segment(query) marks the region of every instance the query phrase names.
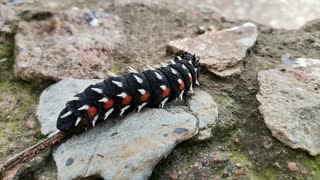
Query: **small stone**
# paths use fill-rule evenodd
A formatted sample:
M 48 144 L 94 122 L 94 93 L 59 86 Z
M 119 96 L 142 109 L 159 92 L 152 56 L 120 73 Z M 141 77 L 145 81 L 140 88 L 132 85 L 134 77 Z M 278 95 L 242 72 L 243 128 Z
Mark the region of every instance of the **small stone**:
M 240 71 L 241 62 L 246 55 L 247 50 L 254 45 L 258 37 L 258 33 L 256 25 L 251 23 L 245 23 L 245 24 L 228 29 L 223 30 L 219 31 L 211 31 L 193 38 L 187 38 L 173 41 L 169 42 L 168 46 L 171 51 L 175 52 L 183 50 L 188 51 L 197 55 L 201 57 L 201 63 L 208 68 L 209 71 L 219 76 L 224 77 L 229 76 Z
M 198 134 L 195 138 L 195 140 L 200 141 L 202 141 L 210 139 L 212 137 L 212 133 L 210 128 L 206 128 L 208 129 L 200 130 L 199 130 Z
M 34 129 L 36 127 L 37 123 L 34 119 L 30 119 L 28 118 L 25 124 L 27 128 L 32 129 Z
M 172 173 L 170 173 L 169 176 L 172 180 L 178 180 L 179 175 L 177 174 L 179 173 L 174 172 Z
M 298 169 L 297 164 L 294 162 L 289 162 L 288 164 L 288 168 L 290 172 L 296 172 Z
M 209 128 L 211 134 L 211 127 L 215 124 L 216 120 L 218 117 L 218 106 L 211 95 L 204 91 L 195 90 L 195 94 L 188 99 L 188 104 L 192 113 L 196 115 L 199 119 L 199 129 L 202 130 Z M 210 132 L 205 132 L 208 133 Z
M 212 158 L 212 162 L 217 164 L 220 163 L 228 161 L 228 154 L 220 151 L 217 151 L 213 153 Z
M 242 163 L 236 163 L 235 165 L 237 168 L 241 168 L 242 167 Z

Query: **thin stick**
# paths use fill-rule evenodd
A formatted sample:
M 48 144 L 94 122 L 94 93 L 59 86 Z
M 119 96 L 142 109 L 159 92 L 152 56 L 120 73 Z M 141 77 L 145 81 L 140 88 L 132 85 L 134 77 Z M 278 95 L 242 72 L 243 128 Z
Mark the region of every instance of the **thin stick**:
M 4 163 L 0 168 L 0 178 L 3 173 L 13 168 L 19 164 L 24 163 L 29 161 L 34 157 L 44 150 L 58 143 L 62 140 L 67 137 L 65 133 L 60 131 L 53 135 L 54 136 L 49 137 L 35 145 L 27 149 L 11 158 Z

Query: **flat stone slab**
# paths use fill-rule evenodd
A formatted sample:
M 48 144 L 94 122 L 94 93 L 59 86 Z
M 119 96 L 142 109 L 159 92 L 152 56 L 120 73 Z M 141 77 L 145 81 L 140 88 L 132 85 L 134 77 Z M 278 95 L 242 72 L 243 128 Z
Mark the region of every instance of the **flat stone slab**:
M 311 155 L 315 155 L 320 154 L 320 122 L 319 124 L 320 116 L 320 68 L 319 64 L 320 60 L 309 59 L 296 59 L 291 66 L 284 68 L 267 70 L 259 72 L 258 77 L 260 91 L 257 96 L 257 98 L 261 105 L 260 105 L 259 109 L 264 118 L 265 123 L 272 133 L 272 135 L 288 146 L 295 149 L 301 149 L 306 151 Z
M 222 77 L 229 76 L 235 73 L 241 72 L 240 66 L 243 59 L 246 55 L 247 50 L 254 45 L 258 37 L 258 33 L 256 25 L 251 23 L 245 23 L 245 24 L 228 29 L 223 30 L 219 31 L 211 31 L 193 38 L 187 38 L 173 41 L 169 42 L 168 47 L 171 51 L 175 52 L 184 50 L 200 56 L 202 65 L 206 66 L 210 72 Z
M 88 9 L 83 9 L 73 8 L 59 13 L 54 13 L 46 19 L 41 21 L 34 20 L 29 22 L 23 21 L 19 21 L 18 29 L 15 38 L 15 73 L 17 77 L 26 80 L 44 79 L 59 80 L 66 78 L 77 78 L 82 79 L 103 78 L 107 77 L 106 72 L 111 66 L 113 62 L 111 54 L 117 44 L 123 41 L 122 28 L 120 19 L 118 16 L 101 11 L 92 11 Z
M 55 148 L 53 155 L 58 169 L 58 179 L 70 179 L 87 177 L 92 176 L 99 176 L 105 179 L 146 179 L 151 175 L 153 168 L 162 158 L 167 156 L 178 143 L 193 138 L 200 140 L 208 139 L 211 135 L 211 128 L 214 124 L 218 116 L 218 108 L 212 97 L 204 91 L 196 90 L 194 95 L 188 101 L 188 106 L 170 104 L 164 109 L 151 109 L 145 108 L 139 113 L 132 112 L 125 117 L 117 118 L 102 124 L 83 133 L 74 136 Z M 41 95 L 37 115 L 41 125 L 41 130 L 45 134 L 56 131 L 56 120 L 60 111 L 64 108 L 65 103 L 76 93 L 80 92 L 89 85 L 102 80 L 87 80 L 65 79 L 53 85 L 44 91 Z M 203 133 L 197 136 L 199 131 Z

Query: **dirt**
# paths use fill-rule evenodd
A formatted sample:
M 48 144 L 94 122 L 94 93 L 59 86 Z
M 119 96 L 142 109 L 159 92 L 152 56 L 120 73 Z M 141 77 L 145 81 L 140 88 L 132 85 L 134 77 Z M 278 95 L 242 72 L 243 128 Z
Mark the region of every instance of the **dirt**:
M 218 122 L 212 130 L 214 137 L 207 141 L 199 143 L 191 142 L 181 143 L 167 158 L 162 160 L 154 169 L 151 179 L 221 179 L 225 178 L 230 179 L 320 179 L 320 157 L 311 157 L 307 153 L 297 150 L 292 150 L 273 138 L 266 127 L 258 110 L 259 105 L 256 99 L 258 88 L 256 76 L 260 70 L 278 67 L 281 63 L 281 56 L 286 55 L 294 57 L 320 58 L 320 28 L 309 28 L 305 30 L 288 31 L 284 30 L 276 30 L 259 24 L 259 36 L 256 45 L 250 49 L 244 60 L 241 73 L 227 78 L 219 78 L 202 69 L 200 81 L 201 87 L 212 95 L 218 104 L 219 110 Z M 113 55 L 116 60 L 113 71 L 117 73 L 123 73 L 128 65 L 133 66 L 141 70 L 147 64 L 154 64 L 167 61 L 171 54 L 167 50 L 166 46 L 169 41 L 185 37 L 193 37 L 203 32 L 198 28 L 214 26 L 218 30 L 240 24 L 243 22 L 231 22 L 226 20 L 213 12 L 174 12 L 169 10 L 137 4 L 131 4 L 124 6 L 110 6 L 108 12 L 115 13 L 122 18 L 127 39 L 127 43 L 120 45 Z M 36 82 L 28 83 L 16 79 L 13 74 L 13 39 L 11 34 L 1 34 L 2 42 L 0 50 L 0 59 L 7 57 L 6 61 L 1 63 L 0 81 L 0 162 L 13 155 L 43 138 L 38 126 L 33 129 L 29 129 L 24 125 L 26 120 L 35 111 L 32 107 L 37 105 L 38 98 L 42 90 L 53 82 Z M 27 168 L 27 173 L 21 172 L 17 179 L 39 179 L 43 177 L 50 179 L 56 179 L 56 168 L 49 152 L 38 165 L 42 163 L 41 168 Z M 213 157 L 216 152 L 222 152 L 229 155 L 226 160 L 219 162 L 213 161 Z M 292 173 L 288 168 L 288 162 L 295 162 L 298 170 Z

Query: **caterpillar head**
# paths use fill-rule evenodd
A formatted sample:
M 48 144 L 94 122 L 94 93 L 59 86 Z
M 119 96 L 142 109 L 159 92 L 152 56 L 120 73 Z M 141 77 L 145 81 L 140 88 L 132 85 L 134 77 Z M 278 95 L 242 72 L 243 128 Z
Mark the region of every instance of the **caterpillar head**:
M 184 51 L 181 52 L 177 55 L 175 60 L 177 61 L 182 59 L 186 60 L 191 64 L 192 64 L 195 70 L 196 74 L 197 77 L 195 78 L 199 78 L 200 66 L 200 57 L 195 56 L 188 52 Z

